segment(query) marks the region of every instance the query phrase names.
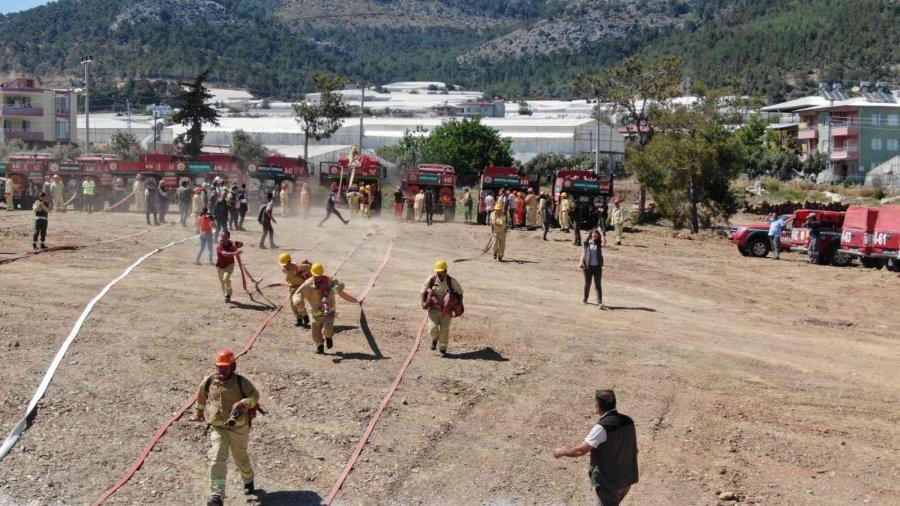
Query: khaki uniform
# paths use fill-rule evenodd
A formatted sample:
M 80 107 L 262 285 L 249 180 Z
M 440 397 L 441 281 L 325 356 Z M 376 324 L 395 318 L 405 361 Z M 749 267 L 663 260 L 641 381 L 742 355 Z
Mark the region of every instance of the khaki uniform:
M 254 475 L 250 459 L 247 451 L 250 432 L 248 410 L 258 405 L 259 393 L 248 378 L 243 377 L 239 386 L 236 374 L 232 374 L 227 380 L 221 381 L 217 375 L 208 376 L 200 383 L 195 410 L 205 410 L 208 404 L 211 446 L 208 453 L 210 494 L 225 498 L 225 487 L 227 472 L 227 458 L 229 450 L 245 484 L 253 481 Z M 229 416 L 233 405 L 243 399 L 247 409 L 243 411 L 233 427 L 226 427 L 225 422 Z M 209 394 L 206 393 L 206 384 L 209 379 Z M 241 389 L 246 396 L 241 397 Z
M 347 194 L 347 198 L 350 210 L 351 216 L 355 216 L 359 213 L 360 205 L 360 192 L 351 192 Z
M 224 268 L 217 267 L 217 273 L 220 284 L 224 294 L 228 296 L 231 296 L 233 292 L 231 282 L 231 277 L 234 271 L 234 263 Z
M 423 214 L 425 197 L 423 193 L 415 194 L 414 201 L 414 206 L 415 220 L 416 222 L 421 221 L 422 215 Z
M 565 199 L 561 199 L 559 215 L 559 220 L 560 226 L 562 230 L 566 231 L 570 228 L 571 224 L 570 219 L 571 201 L 567 198 Z
M 17 191 L 17 187 L 11 178 L 7 178 L 5 183 L 6 199 L 7 206 L 6 208 L 8 212 L 14 210 L 14 196 Z
M 533 194 L 529 194 L 525 197 L 526 215 L 526 226 L 530 228 L 538 227 L 538 198 Z
M 429 332 L 433 342 L 437 342 L 440 350 L 446 352 L 450 334 L 451 317 L 443 315 L 442 308 L 436 305 L 428 310 L 429 326 Z M 444 281 L 436 280 L 437 282 L 431 287 L 434 293 L 436 300 L 442 303 L 448 290 L 447 281 L 446 277 Z M 463 291 L 460 285 L 454 277 L 450 276 L 453 290 L 457 294 L 462 295 Z M 421 293 L 423 297 L 429 288 L 432 277 L 429 277 L 425 282 Z
M 623 232 L 624 218 L 624 212 L 620 206 L 614 206 L 610 215 L 610 221 L 613 226 L 615 230 L 615 238 L 616 244 L 621 244 L 622 236 Z
M 287 217 L 289 214 L 289 196 L 288 192 L 284 189 L 282 189 L 279 194 L 280 204 L 280 211 L 282 217 Z
M 291 263 L 282 267 L 282 271 L 285 275 L 285 279 L 289 286 L 290 303 L 293 314 L 298 319 L 308 314 L 301 298 L 295 300 L 295 295 L 300 286 L 312 275 L 309 272 L 310 264 L 301 264 L 306 268 L 301 271 L 301 265 Z
M 334 322 L 336 315 L 336 295 L 343 292 L 344 284 L 334 278 L 329 278 L 329 298 L 330 314 L 322 314 L 322 297 L 319 289 L 315 286 L 316 278 L 311 276 L 298 288 L 292 297 L 292 302 L 301 305 L 309 303 L 312 320 L 311 327 L 313 340 L 317 346 L 322 344 L 325 338 L 331 338 L 334 333 Z
M 59 212 L 64 211 L 65 205 L 64 195 L 64 191 L 63 182 L 55 180 L 50 184 L 50 196 L 52 201 L 53 209 Z
M 145 188 L 143 180 L 135 180 L 133 184 L 133 192 L 135 200 L 136 211 L 141 212 L 145 210 L 146 201 L 145 200 Z
M 493 253 L 501 260 L 505 252 L 505 245 L 508 226 L 508 219 L 506 213 L 494 210 L 489 217 L 489 222 L 491 226 L 494 239 Z

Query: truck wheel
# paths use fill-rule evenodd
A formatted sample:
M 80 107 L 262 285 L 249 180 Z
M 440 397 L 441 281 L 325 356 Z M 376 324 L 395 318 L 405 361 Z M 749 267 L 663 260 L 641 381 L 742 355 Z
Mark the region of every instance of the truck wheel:
M 890 259 L 889 261 L 888 259 L 887 267 L 889 271 L 894 272 L 900 272 L 900 259 Z
M 846 267 L 852 264 L 853 257 L 845 253 L 838 251 L 836 247 L 831 250 L 829 255 L 830 263 L 835 266 L 840 267 Z
M 746 257 L 750 255 L 749 252 L 746 247 L 742 246 L 737 246 L 738 251 L 740 252 L 742 256 Z
M 861 257 L 860 260 L 861 265 L 865 268 L 869 268 L 882 269 L 884 266 L 884 261 L 876 258 L 871 258 Z
M 747 248 L 750 255 L 754 257 L 766 257 L 770 251 L 770 247 L 767 238 L 756 237 L 751 239 L 748 243 Z

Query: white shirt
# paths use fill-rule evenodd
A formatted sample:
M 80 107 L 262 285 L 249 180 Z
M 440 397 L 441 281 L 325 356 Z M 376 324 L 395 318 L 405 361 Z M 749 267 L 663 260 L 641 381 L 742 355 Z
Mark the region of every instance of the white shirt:
M 597 448 L 601 444 L 607 441 L 607 434 L 603 426 L 599 424 L 594 425 L 589 433 L 585 439 L 585 442 L 593 448 Z M 616 410 L 611 410 L 603 415 L 606 416 L 606 414 L 614 412 Z
M 494 205 L 495 200 L 493 196 L 489 195 L 487 196 L 486 196 L 484 200 L 485 208 L 486 210 L 493 211 Z

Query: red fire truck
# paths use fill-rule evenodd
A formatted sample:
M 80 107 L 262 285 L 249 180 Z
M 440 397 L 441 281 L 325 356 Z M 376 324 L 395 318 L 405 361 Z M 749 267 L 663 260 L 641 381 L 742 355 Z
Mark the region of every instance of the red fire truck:
M 807 253 L 809 242 L 809 231 L 806 224 L 810 213 L 815 213 L 817 218 L 821 223 L 820 241 L 817 248 L 819 252 L 818 263 L 823 265 L 830 264 L 841 267 L 851 265 L 853 257 L 840 251 L 841 241 L 841 233 L 845 216 L 845 212 L 801 209 L 794 212 L 793 228 L 791 232 L 792 251 Z
M 886 260 L 888 268 L 894 272 L 900 272 L 900 206 L 897 205 L 883 206 L 879 211 L 872 235 L 873 255 L 874 257 Z
M 251 164 L 247 166 L 248 186 L 252 194 L 264 194 L 271 191 L 277 199 L 282 184 L 287 184 L 289 193 L 294 195 L 297 185 L 308 180 L 310 174 L 306 161 L 301 157 L 289 157 L 278 155 L 269 155 L 261 164 Z
M 579 206 L 584 206 L 580 223 L 581 229 L 591 229 L 597 225 L 601 211 L 607 204 L 607 200 L 613 193 L 613 177 L 604 178 L 589 170 L 571 169 L 558 169 L 554 186 L 553 197 L 556 208 L 559 209 L 559 199 L 561 194 L 565 193 L 573 198 Z
M 20 153 L 9 156 L 6 164 L 7 192 L 12 191 L 14 195 L 14 205 L 16 209 L 26 209 L 30 210 L 36 197 L 40 193 L 48 168 L 52 161 L 49 155 L 44 153 Z M 32 192 L 28 191 L 31 184 Z
M 846 212 L 841 233 L 841 240 L 840 253 L 846 254 L 852 257 L 858 257 L 862 266 L 868 268 L 882 268 L 886 263 L 885 259 L 874 257 L 873 239 L 876 222 L 880 209 L 865 206 L 851 205 Z
M 401 189 L 405 198 L 411 199 L 421 190 L 432 190 L 435 197 L 435 213 L 443 213 L 445 222 L 451 222 L 455 220 L 456 208 L 456 200 L 455 193 L 456 179 L 455 170 L 450 165 L 421 165 L 415 169 L 407 171 L 402 178 Z
M 336 162 L 320 162 L 320 176 L 319 181 L 320 185 L 338 193 L 340 200 L 346 202 L 346 191 L 358 189 L 362 185 L 371 186 L 372 198 L 370 206 L 373 215 L 379 215 L 382 207 L 382 183 L 386 177 L 386 168 L 382 166 L 378 159 L 367 155 L 360 155 L 360 166 L 354 170 L 350 169 L 348 158 L 342 157 Z M 353 174 L 353 186 L 349 188 L 351 173 Z

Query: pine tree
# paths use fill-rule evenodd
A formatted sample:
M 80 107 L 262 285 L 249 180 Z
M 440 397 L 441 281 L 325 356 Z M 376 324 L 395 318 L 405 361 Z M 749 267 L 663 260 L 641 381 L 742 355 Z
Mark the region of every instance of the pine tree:
M 208 103 L 212 96 L 204 85 L 210 71 L 205 69 L 191 83 L 181 82 L 182 89 L 175 97 L 176 102 L 181 108 L 171 116 L 172 121 L 188 127 L 187 131 L 177 136 L 175 140 L 176 146 L 188 157 L 194 159 L 200 155 L 205 135 L 202 129 L 203 123 L 218 126 L 218 112 Z

